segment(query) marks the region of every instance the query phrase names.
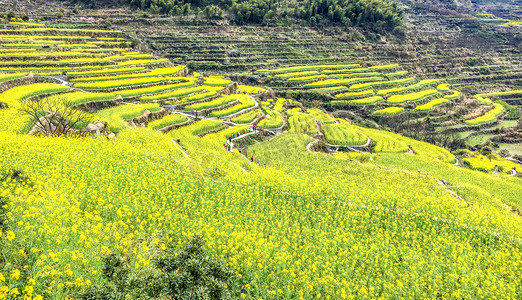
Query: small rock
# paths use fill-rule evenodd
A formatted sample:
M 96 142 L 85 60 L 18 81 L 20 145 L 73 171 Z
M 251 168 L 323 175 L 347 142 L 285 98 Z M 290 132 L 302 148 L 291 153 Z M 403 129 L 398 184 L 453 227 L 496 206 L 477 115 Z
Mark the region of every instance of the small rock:
M 87 125 L 86 130 L 91 132 L 94 131 L 99 131 L 101 132 L 106 130 L 106 124 L 105 122 L 101 122 L 98 120 L 97 122 L 91 123 Z
M 451 183 L 443 179 L 438 180 L 445 185 L 451 185 Z

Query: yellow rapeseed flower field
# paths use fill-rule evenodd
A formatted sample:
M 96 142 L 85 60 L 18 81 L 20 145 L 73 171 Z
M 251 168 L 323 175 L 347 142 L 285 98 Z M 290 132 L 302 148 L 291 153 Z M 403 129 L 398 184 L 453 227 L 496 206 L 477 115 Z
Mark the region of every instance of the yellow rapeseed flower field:
M 224 87 L 230 80 L 220 77 L 205 77 L 207 85 L 202 85 L 197 74 L 189 80 L 189 86 L 176 84 L 137 88 L 131 87 L 169 78 L 147 76 L 169 74 L 183 66 L 155 71 L 153 66 L 169 62 L 164 59 L 138 59 L 149 55 L 124 51 L 122 55 L 63 60 L 64 69 L 73 70 L 75 63 L 82 63 L 70 77 L 88 76 L 88 88 L 125 88 L 116 92 L 94 93 L 79 91 L 67 93 L 69 86 L 51 83 L 36 83 L 8 88 L 0 95 L 0 101 L 7 104 L 0 114 L 0 299 L 66 299 L 87 288 L 104 284 L 103 261 L 110 254 L 121 256 L 130 268 L 129 278 L 146 278 L 156 275 L 155 260 L 178 251 L 195 233 L 204 238 L 209 256 L 221 258 L 236 275 L 230 288 L 235 298 L 254 299 L 431 299 L 522 298 L 522 219 L 510 209 L 522 209 L 520 179 L 502 174 L 491 174 L 454 166 L 454 155 L 442 148 L 386 131 L 361 127 L 333 117 L 318 108 L 305 110 L 296 100 L 282 98 L 263 101 L 255 110 L 256 101 L 246 94 L 228 94 Z M 117 99 L 133 103 L 94 109 L 90 116 L 108 122 L 108 128 L 117 134 L 116 138 L 77 136 L 50 137 L 25 135 L 31 123 L 18 109 L 32 96 L 49 96 L 59 93 L 76 104 Z M 159 111 L 164 99 L 178 103 L 194 102 L 188 109 L 214 108 L 238 100 L 234 106 L 214 111 L 207 120 L 176 114 L 133 128 L 124 121 L 148 111 Z M 251 122 L 263 113 L 267 114 L 258 126 L 269 128 L 288 127 L 292 131 L 245 141 L 250 147 L 229 151 L 223 146 L 227 137 L 248 136 L 249 126 L 231 124 L 216 117 L 243 123 Z M 333 74 L 393 69 L 395 64 L 363 68 L 356 64 L 300 66 L 263 71 L 272 74 L 313 74 L 308 72 Z M 95 42 L 121 43 L 115 31 L 74 28 L 50 28 L 42 27 L 5 30 L 5 34 L 69 32 L 82 36 L 100 35 Z M 322 132 L 329 141 L 354 145 L 368 144 L 374 153 L 334 155 L 307 150 Z M 357 84 L 362 88 L 399 83 L 378 76 L 320 81 L 309 86 L 327 87 L 346 82 Z M 360 96 L 359 104 L 368 104 L 384 101 L 372 91 L 346 93 L 338 98 Z M 12 64 L 15 77 L 34 71 L 63 72 L 59 69 Z M 194 120 L 167 133 L 159 133 L 157 129 L 187 121 L 190 117 Z M 428 95 L 411 94 L 397 95 L 398 102 L 412 101 Z M 228 116 L 249 108 L 254 109 L 234 118 Z M 117 76 L 108 77 L 112 65 Z M 109 64 L 100 68 L 94 66 L 101 61 Z

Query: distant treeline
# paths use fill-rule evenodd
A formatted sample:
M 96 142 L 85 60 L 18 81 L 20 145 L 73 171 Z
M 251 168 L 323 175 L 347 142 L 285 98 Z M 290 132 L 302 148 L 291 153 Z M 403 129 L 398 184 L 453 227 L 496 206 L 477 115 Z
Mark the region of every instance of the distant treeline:
M 121 0 L 130 4 L 135 7 L 155 13 L 170 15 L 185 15 L 194 14 L 212 19 L 228 18 L 231 23 L 239 25 L 248 24 L 264 24 L 277 22 L 289 18 L 304 20 L 315 26 L 330 25 L 336 25 L 370 27 L 377 29 L 391 29 L 402 26 L 403 14 L 396 2 L 388 0 L 299 0 L 295 1 L 273 0 Z M 66 0 L 72 2 L 83 2 L 93 6 L 103 6 L 109 4 L 114 4 L 114 0 Z

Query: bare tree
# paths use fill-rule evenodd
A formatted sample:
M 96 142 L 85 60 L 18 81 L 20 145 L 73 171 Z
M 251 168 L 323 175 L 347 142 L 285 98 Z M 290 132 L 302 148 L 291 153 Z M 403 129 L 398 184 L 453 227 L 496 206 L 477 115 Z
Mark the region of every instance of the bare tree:
M 57 136 L 62 135 L 73 134 L 78 125 L 89 120 L 89 114 L 85 111 L 74 109 L 72 104 L 67 98 L 58 96 L 59 97 L 47 97 L 37 101 L 28 100 L 23 102 L 20 111 L 23 115 L 28 116 L 33 124 L 35 124 L 29 134 L 35 135 L 40 134 Z

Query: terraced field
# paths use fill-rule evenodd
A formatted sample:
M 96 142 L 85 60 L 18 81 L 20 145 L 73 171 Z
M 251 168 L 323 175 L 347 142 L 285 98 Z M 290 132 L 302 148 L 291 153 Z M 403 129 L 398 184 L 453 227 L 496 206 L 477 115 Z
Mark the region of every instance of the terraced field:
M 514 124 L 504 121 L 504 116 L 513 121 L 520 119 L 520 90 L 477 94 L 472 98 L 476 99 L 471 106 L 469 96 L 465 95 L 440 79 L 419 79 L 395 64 L 380 65 L 363 67 L 358 64 L 346 63 L 330 65 L 308 65 L 271 69 L 260 69 L 253 72 L 236 73 L 233 77 L 245 81 L 256 81 L 270 86 L 278 96 L 293 95 L 309 106 L 313 99 L 322 99 L 322 107 L 332 111 L 339 110 L 350 110 L 365 119 L 372 119 L 381 125 L 393 127 L 398 132 L 409 134 L 404 128 L 409 128 L 411 123 L 426 123 L 427 119 L 438 133 L 449 134 L 456 132 L 477 132 L 477 130 L 489 130 L 504 123 L 506 128 L 515 128 Z M 510 139 L 510 143 L 519 143 L 522 141 Z M 463 138 L 468 137 L 463 133 L 459 133 Z
M 260 77 L 271 89 L 240 85 L 225 76 L 194 73 L 192 68 L 133 50 L 122 32 L 74 25 L 67 27 L 32 22 L 12 22 L 1 30 L 0 133 L 0 297 L 45 299 L 86 298 L 91 294 L 103 298 L 106 292 L 129 298 L 157 298 L 160 292 L 144 281 L 164 276 L 166 269 L 156 263 L 161 258 L 178 255 L 181 246 L 196 234 L 204 238 L 208 255 L 223 260 L 234 276 L 230 284 L 223 287 L 235 298 L 261 299 L 326 298 L 521 298 L 521 218 L 511 210 L 522 209 L 520 178 L 501 173 L 492 174 L 491 164 L 502 165 L 505 172 L 511 165 L 499 157 L 467 157 L 470 168 L 456 166 L 455 156 L 446 149 L 384 130 L 364 127 L 325 111 L 315 98 L 298 100 L 299 92 L 321 97 L 323 107 L 351 108 L 355 113 L 377 119 L 410 114 L 435 117 L 444 113 L 438 109 L 461 102 L 460 93 L 441 79 L 420 79 L 395 64 L 367 65 L 353 63 L 304 65 L 261 69 L 255 74 L 235 74 L 232 78 Z M 482 95 L 473 108 L 475 115 L 459 119 L 457 125 L 466 126 L 466 122 L 482 123 L 516 110 L 517 91 L 509 94 Z M 124 295 L 108 286 L 107 264 L 113 261 L 122 271 L 119 275 L 129 282 Z M 50 135 L 45 128 L 61 126 L 82 111 L 86 118 L 59 136 Z M 353 148 L 357 154 L 337 156 L 313 151 L 322 140 L 325 148 Z M 19 110 L 38 103 L 53 105 L 37 111 L 35 119 Z M 309 109 L 308 101 L 318 105 Z

